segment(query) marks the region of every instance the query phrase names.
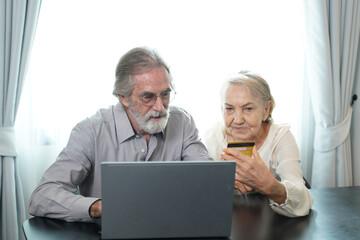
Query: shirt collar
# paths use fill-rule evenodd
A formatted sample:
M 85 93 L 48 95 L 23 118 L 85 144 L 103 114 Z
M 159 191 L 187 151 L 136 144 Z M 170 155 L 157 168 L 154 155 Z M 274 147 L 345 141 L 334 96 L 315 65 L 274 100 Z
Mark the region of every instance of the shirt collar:
M 133 128 L 125 110 L 125 109 L 121 103 L 120 102 L 115 105 L 114 112 L 115 123 L 116 127 L 117 135 L 118 138 L 120 143 L 126 140 L 131 137 L 135 136 L 136 134 Z

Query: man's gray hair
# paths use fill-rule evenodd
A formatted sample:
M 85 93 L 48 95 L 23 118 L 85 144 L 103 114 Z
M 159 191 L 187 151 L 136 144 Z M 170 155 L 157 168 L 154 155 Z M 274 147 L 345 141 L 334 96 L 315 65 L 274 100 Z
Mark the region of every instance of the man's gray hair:
M 115 75 L 115 82 L 113 92 L 115 96 L 121 95 L 126 96 L 130 96 L 135 84 L 134 81 L 133 76 L 138 74 L 142 74 L 150 71 L 157 68 L 162 67 L 167 71 L 169 78 L 170 86 L 173 90 L 173 86 L 172 79 L 168 65 L 164 61 L 155 51 L 144 47 L 139 47 L 131 50 L 122 56 L 117 65 Z
M 272 112 L 275 106 L 275 102 L 273 96 L 271 95 L 270 88 L 267 82 L 259 75 L 255 73 L 248 71 L 242 71 L 230 77 L 224 82 L 220 93 L 221 99 L 221 105 L 223 108 L 226 95 L 226 93 L 230 85 L 237 85 L 246 88 L 250 94 L 254 97 L 260 97 L 263 101 L 266 105 L 270 100 L 270 109 L 268 118 L 264 121 L 267 123 L 272 123 L 273 121 L 272 116 Z

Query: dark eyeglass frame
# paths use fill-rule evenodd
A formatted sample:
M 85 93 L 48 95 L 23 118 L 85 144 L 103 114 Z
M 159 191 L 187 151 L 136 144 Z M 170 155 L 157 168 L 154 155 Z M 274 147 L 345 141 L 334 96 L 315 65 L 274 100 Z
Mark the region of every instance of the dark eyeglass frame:
M 170 88 L 168 88 L 158 95 L 152 92 L 144 92 L 141 94 L 137 96 L 144 106 L 150 107 L 153 106 L 156 102 L 158 97 L 160 97 L 164 105 L 168 105 L 174 98 L 176 94 L 177 93 Z

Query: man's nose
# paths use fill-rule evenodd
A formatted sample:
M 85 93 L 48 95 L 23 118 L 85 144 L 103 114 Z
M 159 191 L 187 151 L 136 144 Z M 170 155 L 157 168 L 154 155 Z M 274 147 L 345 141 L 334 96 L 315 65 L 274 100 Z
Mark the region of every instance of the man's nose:
M 158 95 L 156 101 L 152 107 L 154 110 L 159 111 L 163 111 L 164 109 L 164 105 L 161 97 L 159 96 Z

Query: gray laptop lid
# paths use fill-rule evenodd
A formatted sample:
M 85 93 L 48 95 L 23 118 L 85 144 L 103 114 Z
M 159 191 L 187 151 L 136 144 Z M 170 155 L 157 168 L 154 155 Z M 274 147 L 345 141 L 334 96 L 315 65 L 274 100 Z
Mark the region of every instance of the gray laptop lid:
M 101 164 L 102 176 L 102 238 L 107 239 L 166 238 L 227 237 L 231 235 L 231 230 L 235 168 L 235 162 L 204 161 L 192 162 L 179 161 L 175 162 L 105 162 Z

